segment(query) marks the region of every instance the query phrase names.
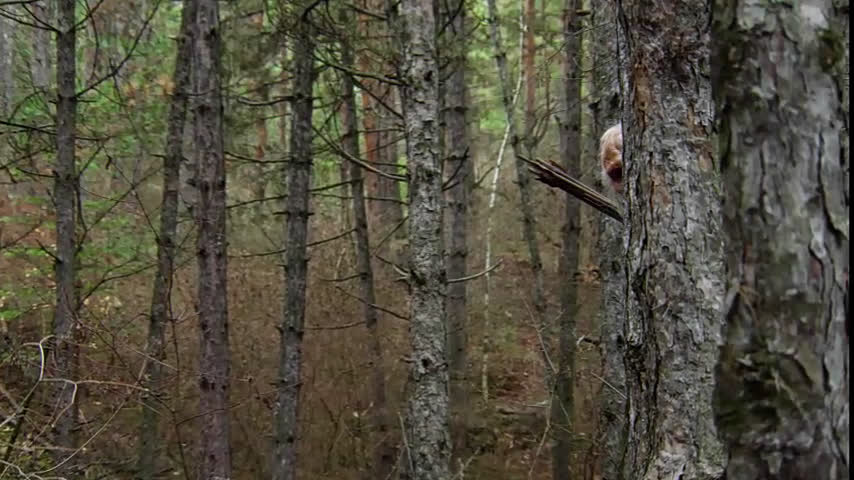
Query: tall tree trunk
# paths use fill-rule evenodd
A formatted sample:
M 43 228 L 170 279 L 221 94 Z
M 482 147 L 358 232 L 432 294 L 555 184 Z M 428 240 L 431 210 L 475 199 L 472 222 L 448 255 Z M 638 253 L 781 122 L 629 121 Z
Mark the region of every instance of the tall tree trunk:
M 17 23 L 10 19 L 3 17 L 0 20 L 0 116 L 5 117 L 11 110 L 14 97 L 15 84 L 13 73 L 15 54 L 14 44 L 16 27 Z
M 214 0 L 195 0 L 192 66 L 191 76 L 193 97 L 195 162 L 198 199 L 196 218 L 198 231 L 197 246 L 198 276 L 198 310 L 201 339 L 200 346 L 199 410 L 201 414 L 199 476 L 203 479 L 227 479 L 231 477 L 231 466 L 229 414 L 230 364 L 227 292 L 226 187 L 223 128 L 223 107 L 221 93 L 221 49 L 218 2 Z
M 75 229 L 79 206 L 75 200 L 78 184 L 75 157 L 76 151 L 75 144 L 77 113 L 76 80 L 76 39 L 75 0 L 63 0 L 58 3 L 59 12 L 57 36 L 57 126 L 56 137 L 57 159 L 54 177 L 54 198 L 56 214 L 56 246 L 55 267 L 56 303 L 53 326 L 54 343 L 53 354 L 53 377 L 62 378 L 74 381 L 78 379 L 79 346 L 76 340 L 78 336 L 78 302 L 76 286 L 77 243 Z M 54 407 L 58 412 L 58 418 L 54 419 L 54 461 L 60 462 L 77 446 L 78 400 L 71 384 L 57 382 L 54 394 Z
M 720 183 L 711 136 L 713 123 L 709 59 L 710 4 L 703 0 L 623 0 L 621 15 L 625 26 L 629 59 L 629 101 L 624 112 L 626 140 L 624 162 L 627 166 L 628 234 L 627 296 L 629 301 L 626 320 L 626 374 L 629 399 L 627 452 L 624 471 L 625 478 L 636 479 L 685 478 L 720 479 L 726 454 L 716 435 L 712 409 L 713 373 L 721 327 L 720 309 L 724 291 Z
M 467 256 L 468 210 L 473 171 L 470 153 L 467 120 L 468 103 L 465 80 L 466 76 L 466 53 L 468 48 L 464 5 L 457 11 L 455 2 L 451 10 L 444 13 L 455 17 L 448 19 L 448 57 L 450 73 L 446 83 L 445 98 L 446 160 L 445 175 L 449 186 L 446 194 L 447 274 L 449 278 L 461 278 L 467 275 Z M 464 422 L 468 414 L 467 337 L 467 282 L 456 282 L 448 286 L 447 308 L 448 330 L 448 350 L 451 386 L 450 397 L 458 420 Z M 464 434 L 455 437 L 455 447 L 463 447 Z
M 307 265 L 307 245 L 310 187 L 312 168 L 312 134 L 313 90 L 316 74 L 313 64 L 314 45 L 313 41 L 314 31 L 307 10 L 302 16 L 296 29 L 294 65 L 296 69 L 293 94 L 293 116 L 290 143 L 290 161 L 286 164 L 287 188 L 285 236 L 287 248 L 285 255 L 285 293 L 281 334 L 280 356 L 275 426 L 273 479 L 278 480 L 294 480 L 297 470 L 297 443 L 302 354 L 302 343 L 306 302 Z
M 580 205 L 576 197 L 566 194 L 565 220 L 561 260 L 561 314 L 559 318 L 559 340 L 558 363 L 551 409 L 551 424 L 553 429 L 554 443 L 552 447 L 552 479 L 557 480 L 568 480 L 570 476 L 570 462 L 574 400 L 573 390 L 575 375 L 575 336 L 577 308 L 580 219 Z M 581 22 L 576 12 L 582 6 L 580 0 L 567 0 L 564 15 L 564 117 L 560 125 L 560 149 L 565 168 L 569 175 L 575 178 L 581 178 L 581 108 L 580 81 L 582 77 L 581 66 Z
M 842 141 L 847 120 L 844 82 L 848 13 L 826 0 L 806 3 L 796 7 L 768 3 L 747 9 L 739 2 L 715 2 L 714 85 L 721 127 L 720 144 L 724 189 L 724 230 L 728 246 L 726 262 L 729 292 L 724 307 L 726 328 L 716 372 L 715 412 L 718 428 L 731 453 L 725 477 L 730 480 L 821 478 L 831 480 L 849 477 L 849 344 L 846 330 L 849 246 L 848 152 Z
M 488 13 L 487 21 L 490 27 L 490 36 L 499 75 L 499 81 L 502 94 L 502 102 L 505 112 L 511 144 L 516 160 L 517 183 L 520 194 L 520 207 L 522 214 L 522 221 L 523 233 L 529 252 L 533 281 L 533 299 L 536 327 L 542 330 L 545 326 L 545 313 L 546 307 L 543 278 L 543 270 L 536 233 L 536 223 L 532 209 L 530 177 L 526 164 L 520 157 L 522 148 L 515 120 L 513 95 L 509 79 L 506 55 L 498 21 L 496 0 L 486 0 Z M 546 377 L 550 377 L 550 372 L 546 370 Z M 545 349 L 542 356 L 547 357 Z M 548 378 L 547 383 L 552 384 Z
M 620 478 L 626 422 L 626 398 L 623 329 L 625 314 L 625 270 L 624 225 L 602 214 L 599 218 L 599 264 L 601 292 L 600 302 L 599 329 L 602 376 L 604 380 L 599 393 L 599 414 L 597 440 L 599 447 L 599 467 L 602 479 L 613 480 Z M 625 67 L 625 60 L 618 47 L 618 38 L 622 38 L 622 31 L 617 19 L 615 3 L 610 0 L 592 0 L 591 7 L 593 28 L 590 29 L 593 61 L 593 129 L 598 138 L 609 128 L 621 120 L 621 91 L 620 80 Z M 597 151 L 595 170 L 605 193 L 625 208 L 625 197 L 617 194 L 613 189 L 604 185 L 602 169 Z
M 398 157 L 398 146 L 400 134 L 395 128 L 399 126 L 397 119 L 387 108 L 380 108 L 377 113 L 378 143 L 378 169 L 391 174 L 399 174 L 397 165 Z M 401 196 L 400 181 L 375 174 L 377 185 L 376 195 L 383 200 L 377 202 L 378 217 L 382 225 L 387 229 L 399 224 L 403 218 L 402 204 L 392 200 L 400 200 Z M 387 83 L 383 88 L 383 99 L 386 105 L 394 109 L 398 103 L 398 87 Z M 398 228 L 393 238 L 405 238 L 406 228 Z M 387 73 L 393 73 L 391 67 L 386 64 L 388 69 Z
M 361 285 L 365 323 L 368 332 L 371 354 L 374 415 L 377 440 L 377 446 L 373 455 L 374 469 L 366 473 L 366 478 L 379 479 L 388 478 L 394 465 L 394 449 L 388 438 L 389 434 L 390 420 L 386 398 L 385 367 L 378 322 L 378 313 L 374 306 L 376 302 L 369 236 L 367 226 L 367 212 L 364 194 L 364 178 L 361 166 L 353 162 L 348 162 L 354 213 L 357 266 Z M 342 111 L 343 149 L 352 156 L 358 156 L 359 147 L 358 121 L 353 78 L 345 74 L 342 80 L 343 107 Z M 353 53 L 351 44 L 345 41 L 342 44 L 342 63 L 349 68 L 353 68 Z
M 183 156 L 183 147 L 192 51 L 192 27 L 195 16 L 193 0 L 184 0 L 173 78 L 173 94 L 170 102 L 166 140 L 166 152 L 163 163 L 163 187 L 159 236 L 157 240 L 158 250 L 157 272 L 155 273 L 148 330 L 147 353 L 143 380 L 148 390 L 142 397 L 143 406 L 139 437 L 139 455 L 137 467 L 137 479 L 152 480 L 157 473 L 159 456 L 158 443 L 162 440 L 159 435 L 158 397 L 163 386 L 163 362 L 165 358 L 165 330 L 171 314 L 171 291 L 174 268 L 178 205 L 178 194 L 180 186 L 180 167 Z
M 35 28 L 33 31 L 33 50 L 31 60 L 30 69 L 33 87 L 38 90 L 47 90 L 50 85 L 51 64 L 50 57 L 51 32 L 45 28 Z M 38 19 L 39 24 L 53 25 L 54 19 L 53 11 L 55 7 L 51 6 L 56 2 L 44 1 L 34 2 L 32 6 L 33 15 Z
M 412 353 L 409 376 L 406 435 L 408 447 L 403 459 L 413 480 L 444 480 L 450 478 L 450 439 L 448 423 L 448 369 L 446 351 L 445 316 L 446 276 L 442 243 L 442 167 L 438 149 L 439 129 L 438 90 L 439 72 L 436 58 L 435 35 L 436 18 L 431 0 L 403 0 L 400 18 L 403 24 L 403 51 L 405 92 L 403 96 L 409 172 L 410 216 L 409 234 L 410 256 L 410 336 Z

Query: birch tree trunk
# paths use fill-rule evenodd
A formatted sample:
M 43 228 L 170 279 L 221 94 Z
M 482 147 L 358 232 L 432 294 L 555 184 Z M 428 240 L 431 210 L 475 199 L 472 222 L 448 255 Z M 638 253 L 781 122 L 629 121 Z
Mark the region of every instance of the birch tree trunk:
M 574 400 L 573 389 L 575 377 L 575 336 L 577 308 L 577 278 L 579 259 L 580 209 L 579 200 L 566 193 L 565 200 L 565 224 L 563 228 L 563 242 L 560 262 L 561 278 L 560 294 L 561 300 L 561 311 L 558 327 L 559 348 L 558 353 L 558 362 L 551 408 L 551 420 L 554 442 L 552 449 L 552 479 L 557 480 L 568 480 L 570 476 L 570 462 Z M 582 30 L 580 20 L 576 12 L 582 8 L 580 0 L 566 0 L 564 18 L 564 60 L 563 64 L 564 114 L 560 126 L 560 151 L 564 166 L 569 175 L 575 178 L 581 178 L 581 108 L 580 81 L 582 77 L 581 62 L 581 38 Z
M 223 129 L 223 106 L 221 92 L 221 48 L 218 1 L 214 0 L 195 0 L 192 43 L 193 47 L 191 78 L 193 101 L 195 163 L 198 203 L 196 208 L 198 280 L 198 308 L 200 336 L 199 384 L 200 388 L 199 409 L 201 414 L 199 478 L 225 480 L 231 477 L 231 463 L 229 414 L 230 364 L 227 293 L 226 188 Z
M 296 478 L 297 468 L 297 447 L 299 408 L 299 396 L 301 384 L 302 344 L 306 303 L 307 262 L 307 245 L 310 189 L 312 169 L 312 140 L 313 88 L 316 77 L 313 61 L 314 49 L 314 29 L 311 23 L 309 11 L 304 11 L 296 27 L 296 36 L 294 46 L 294 67 L 293 114 L 290 144 L 290 158 L 286 165 L 287 187 L 285 237 L 287 247 L 284 260 L 285 266 L 285 292 L 282 323 L 280 329 L 281 336 L 275 424 L 273 478 L 277 480 L 292 480 Z
M 79 206 L 75 201 L 79 178 L 76 171 L 76 147 L 75 142 L 77 119 L 76 72 L 76 39 L 75 0 L 63 0 L 58 2 L 57 57 L 57 123 L 56 138 L 57 158 L 54 176 L 54 197 L 56 216 L 56 247 L 55 264 L 56 302 L 53 325 L 54 345 L 52 351 L 53 377 L 74 381 L 78 380 L 79 347 L 75 340 L 78 335 L 78 297 L 76 289 L 76 269 L 78 248 L 75 229 Z M 70 383 L 56 382 L 54 392 L 54 406 L 59 416 L 53 420 L 54 442 L 53 459 L 58 465 L 77 445 L 78 403 L 74 388 Z
M 628 394 L 628 433 L 624 477 L 631 479 L 690 478 L 695 479 L 718 479 L 722 476 L 725 454 L 716 434 L 712 409 L 713 372 L 722 323 L 720 313 L 724 284 L 720 186 L 712 137 L 713 115 L 710 80 L 710 4 L 702 0 L 623 0 L 621 4 L 629 61 L 629 94 L 624 116 L 625 146 L 624 162 L 627 166 L 628 236 L 626 343 L 625 363 Z
M 450 439 L 448 421 L 448 368 L 446 350 L 445 315 L 446 275 L 442 243 L 442 167 L 439 153 L 439 124 L 438 91 L 439 73 L 436 56 L 435 35 L 436 18 L 431 0 L 404 0 L 400 6 L 400 20 L 402 24 L 403 76 L 405 87 L 403 98 L 409 172 L 410 213 L 409 232 L 410 264 L 410 339 L 412 351 L 407 402 L 406 445 L 403 460 L 413 480 L 445 480 L 450 478 Z
M 847 8 L 828 0 L 814 0 L 791 6 L 780 4 L 745 5 L 741 2 L 715 2 L 714 85 L 721 127 L 720 146 L 724 187 L 724 230 L 727 242 L 726 269 L 729 289 L 724 309 L 726 328 L 716 372 L 715 412 L 718 427 L 730 451 L 727 480 L 824 478 L 829 480 L 849 478 L 849 345 L 846 327 L 848 284 L 849 220 L 847 124 L 846 60 Z
M 348 162 L 352 196 L 356 243 L 356 260 L 361 286 L 365 324 L 368 331 L 371 354 L 375 433 L 378 438 L 373 457 L 373 470 L 365 472 L 366 478 L 379 479 L 386 478 L 391 472 L 394 465 L 394 449 L 388 438 L 390 421 L 386 396 L 385 367 L 378 322 L 379 315 L 374 306 L 377 302 L 375 290 L 374 275 L 371 260 L 371 250 L 367 226 L 368 222 L 365 194 L 364 178 L 361 166 L 353 162 Z M 353 78 L 345 73 L 342 79 L 342 127 L 344 131 L 342 148 L 353 157 L 359 157 L 359 141 L 357 111 Z M 343 41 L 342 46 L 342 62 L 345 67 L 353 68 L 353 50 L 350 43 Z
M 148 330 L 148 335 L 143 383 L 149 390 L 142 395 L 142 417 L 140 422 L 138 470 L 137 477 L 142 480 L 153 480 L 157 472 L 159 455 L 158 442 L 162 441 L 159 435 L 159 398 L 163 380 L 163 362 L 165 358 L 165 329 L 171 317 L 171 291 L 174 268 L 178 206 L 178 196 L 180 185 L 180 167 L 184 153 L 183 147 L 192 51 L 192 27 L 195 16 L 195 0 L 184 0 L 182 12 L 181 26 L 173 76 L 174 89 L 169 108 L 166 142 L 166 152 L 163 163 L 163 188 L 159 236 L 157 240 L 157 270 L 155 274 Z

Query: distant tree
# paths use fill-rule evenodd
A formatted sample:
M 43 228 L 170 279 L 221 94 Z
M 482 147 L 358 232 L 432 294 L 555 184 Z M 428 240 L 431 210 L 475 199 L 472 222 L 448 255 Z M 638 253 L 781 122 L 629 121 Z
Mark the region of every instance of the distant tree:
M 76 170 L 77 100 L 76 82 L 77 78 L 76 46 L 77 34 L 75 11 L 76 0 L 62 0 L 58 2 L 57 49 L 57 68 L 56 141 L 57 157 L 54 178 L 53 198 L 56 214 L 56 251 L 54 260 L 56 291 L 56 302 L 53 325 L 52 376 L 72 381 L 78 380 L 79 354 L 78 336 L 81 330 L 78 324 L 77 255 L 79 250 L 75 229 L 79 213 L 79 206 L 76 201 L 79 184 L 79 176 Z M 71 383 L 57 382 L 54 388 L 54 411 L 58 412 L 52 423 L 54 427 L 54 460 L 58 465 L 77 446 L 79 408 L 76 387 Z
M 198 203 L 195 210 L 197 228 L 198 296 L 198 310 L 201 339 L 199 367 L 199 411 L 201 415 L 199 478 L 212 479 L 227 479 L 231 477 L 231 464 L 229 415 L 230 365 L 227 288 L 226 185 L 223 127 L 223 109 L 221 79 L 221 34 L 219 20 L 219 3 L 215 0 L 194 0 L 191 80 L 196 186 L 198 193 Z
M 722 320 L 720 312 L 724 289 L 720 181 L 712 139 L 713 123 L 709 59 L 710 45 L 711 5 L 706 1 L 624 0 L 620 5 L 625 31 L 629 90 L 624 112 L 624 155 L 628 217 L 627 314 L 624 328 L 626 345 L 625 356 L 629 420 L 623 477 L 636 480 L 670 478 L 721 478 L 726 454 L 716 434 L 711 408 L 713 377 Z
M 279 374 L 277 380 L 277 395 L 272 472 L 274 480 L 291 480 L 297 477 L 297 442 L 299 411 L 299 394 L 301 386 L 302 348 L 306 303 L 308 218 L 312 168 L 312 139 L 313 89 L 317 73 L 314 67 L 314 38 L 316 32 L 311 21 L 311 10 L 303 7 L 295 24 L 294 55 L 293 116 L 290 140 L 290 156 L 285 168 L 287 187 L 287 197 L 285 210 L 285 240 L 287 247 L 285 255 L 285 294 L 281 327 Z
M 372 369 L 371 376 L 375 417 L 375 425 L 378 438 L 373 459 L 373 470 L 366 472 L 366 478 L 386 478 L 391 472 L 394 465 L 394 450 L 389 437 L 390 420 L 386 391 L 385 370 L 381 340 L 381 334 L 378 323 L 379 314 L 375 306 L 377 302 L 375 288 L 374 272 L 371 261 L 371 249 L 368 231 L 368 217 L 365 198 L 365 185 L 362 167 L 354 162 L 349 162 L 348 174 L 352 194 L 353 212 L 355 228 L 356 261 L 360 283 L 365 323 L 369 336 Z M 353 77 L 345 72 L 342 76 L 342 126 L 343 130 L 342 147 L 351 157 L 358 157 L 359 151 L 358 119 Z M 353 47 L 345 38 L 342 42 L 342 63 L 347 68 L 352 69 L 354 61 Z M 345 15 L 345 25 L 351 24 L 349 15 Z
M 194 44 L 192 38 L 196 1 L 184 0 L 181 17 L 181 23 L 172 81 L 174 85 L 168 113 L 165 153 L 163 161 L 163 187 L 159 233 L 157 240 L 157 268 L 154 279 L 150 313 L 143 383 L 148 389 L 142 396 L 142 417 L 140 423 L 137 479 L 152 480 L 157 473 L 159 453 L 158 444 L 163 442 L 159 432 L 159 402 L 163 379 L 163 363 L 165 359 L 165 331 L 171 316 L 171 298 L 176 248 L 176 237 L 178 214 L 178 196 L 180 185 L 180 168 L 184 153 L 183 147 L 190 78 L 192 48 Z
M 466 76 L 469 33 L 466 29 L 466 7 L 464 3 L 453 3 L 442 10 L 446 25 L 445 38 L 448 74 L 444 91 L 444 107 L 443 118 L 446 162 L 444 176 L 447 187 L 445 217 L 446 226 L 447 274 L 449 278 L 461 278 L 467 276 L 469 218 L 470 214 L 469 207 L 474 172 L 467 124 L 468 100 Z M 447 306 L 448 332 L 448 351 L 451 385 L 451 403 L 462 418 L 466 418 L 468 405 L 467 346 L 468 340 L 467 282 L 456 282 L 448 286 Z M 455 439 L 455 446 L 463 441 L 463 435 Z
M 516 161 L 517 184 L 519 188 L 523 235 L 528 249 L 533 280 L 532 290 L 536 328 L 541 329 L 546 327 L 545 318 L 546 305 L 543 281 L 543 269 L 539 246 L 536 235 L 536 220 L 534 216 L 531 197 L 530 174 L 526 165 L 522 159 L 524 146 L 519 135 L 514 112 L 515 108 L 507 61 L 507 56 L 503 43 L 498 17 L 498 9 L 495 0 L 486 0 L 490 42 L 492 47 L 498 73 L 499 84 L 510 142 Z M 534 113 L 532 101 L 536 92 L 535 88 L 526 87 L 535 83 L 535 73 L 532 65 L 525 69 L 526 95 L 526 137 L 533 132 Z M 528 45 L 522 52 L 526 52 L 523 64 L 527 61 L 532 62 L 535 51 Z M 529 20 L 534 18 L 534 3 L 526 0 L 526 9 L 531 11 Z M 530 156 L 535 143 L 528 143 Z M 543 357 L 548 355 L 543 346 Z M 524 46 L 532 41 L 526 39 Z M 546 371 L 547 378 L 552 372 Z M 529 61 L 528 56 L 532 57 Z
M 573 195 L 565 194 L 565 223 L 563 228 L 562 251 L 560 262 L 561 277 L 561 312 L 558 325 L 558 343 L 557 368 L 551 406 L 551 424 L 554 441 L 552 448 L 552 479 L 557 480 L 568 480 L 570 476 L 570 460 L 573 423 L 575 370 L 577 308 L 580 226 L 580 204 Z M 577 13 L 582 7 L 580 0 L 566 0 L 564 14 L 563 69 L 564 113 L 559 123 L 559 133 L 560 155 L 567 173 L 575 178 L 581 178 L 581 123 L 582 35 L 582 20 Z
M 439 154 L 439 72 L 436 57 L 435 31 L 437 21 L 431 0 L 404 0 L 400 6 L 400 13 L 403 54 L 403 79 L 406 86 L 402 92 L 409 173 L 410 220 L 409 227 L 410 273 L 410 341 L 412 350 L 409 377 L 406 424 L 406 445 L 402 460 L 411 480 L 444 480 L 450 478 L 450 442 L 448 410 L 449 377 L 446 350 L 445 315 L 446 276 L 442 237 L 442 166 Z
M 718 1 L 714 5 L 713 85 L 720 124 L 720 149 L 724 191 L 724 225 L 728 290 L 723 309 L 726 327 L 716 371 L 715 414 L 719 432 L 729 449 L 727 480 L 822 478 L 830 480 L 847 478 L 850 472 L 848 294 L 849 231 L 849 156 L 847 134 L 848 3 L 820 2 L 796 7 L 768 3 L 745 10 L 741 4 Z
M 600 388 L 599 401 L 599 417 L 597 440 L 602 479 L 618 479 L 623 452 L 624 431 L 626 421 L 625 375 L 623 329 L 625 314 L 625 270 L 624 225 L 600 214 L 599 221 L 600 232 L 598 253 L 601 293 L 599 321 L 599 335 L 603 384 Z M 622 104 L 620 80 L 625 74 L 625 60 L 618 47 L 618 40 L 622 34 L 622 29 L 617 20 L 617 5 L 611 0 L 592 0 L 591 5 L 591 48 L 593 68 L 593 130 L 595 134 L 597 151 L 599 144 L 598 139 L 606 130 L 620 121 Z M 625 198 L 603 183 L 603 191 L 625 209 Z M 595 176 L 602 177 L 602 167 L 596 154 Z
M 15 57 L 14 41 L 17 24 L 18 23 L 4 17 L 0 17 L 0 117 L 5 117 L 10 111 L 14 95 L 15 85 L 13 72 Z
M 51 42 L 51 32 L 47 26 L 53 25 L 54 10 L 60 4 L 57 2 L 40 1 L 32 3 L 32 14 L 36 23 L 36 27 L 31 30 L 33 37 L 30 70 L 33 86 L 36 90 L 40 90 L 44 91 L 48 89 L 52 65 L 50 60 Z

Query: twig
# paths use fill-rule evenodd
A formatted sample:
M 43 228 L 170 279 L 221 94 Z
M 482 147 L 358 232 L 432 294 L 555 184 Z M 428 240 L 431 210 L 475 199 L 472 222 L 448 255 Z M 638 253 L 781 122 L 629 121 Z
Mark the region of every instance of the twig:
M 564 169 L 554 162 L 546 163 L 540 160 L 532 160 L 522 155 L 517 156 L 529 165 L 529 170 L 535 174 L 537 180 L 552 187 L 562 190 L 621 223 L 624 221 L 621 210 L 615 202 L 576 179 L 568 175 Z

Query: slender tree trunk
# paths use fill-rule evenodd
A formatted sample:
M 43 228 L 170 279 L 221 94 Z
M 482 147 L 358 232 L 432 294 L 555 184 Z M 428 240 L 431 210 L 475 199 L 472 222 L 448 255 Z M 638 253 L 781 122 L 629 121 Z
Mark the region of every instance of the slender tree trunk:
M 464 6 L 458 12 L 455 7 L 444 15 L 455 15 L 448 19 L 448 59 L 450 72 L 445 93 L 446 165 L 445 170 L 446 182 L 449 186 L 446 194 L 447 272 L 448 278 L 461 278 L 467 276 L 467 257 L 468 209 L 473 170 L 469 147 L 467 119 L 468 102 L 466 88 L 466 53 L 468 47 Z M 448 327 L 448 350 L 451 385 L 450 395 L 457 419 L 463 422 L 468 415 L 468 398 L 467 351 L 468 347 L 467 296 L 467 282 L 459 282 L 448 285 L 447 309 Z M 464 432 L 455 438 L 455 447 L 460 448 L 465 437 Z
M 307 264 L 307 244 L 310 188 L 312 168 L 312 132 L 313 90 L 316 74 L 313 63 L 314 45 L 313 41 L 314 31 L 309 18 L 309 12 L 304 12 L 297 28 L 295 42 L 295 65 L 293 115 L 290 144 L 291 155 L 286 167 L 287 189 L 285 234 L 287 249 L 285 256 L 285 293 L 281 334 L 280 356 L 275 426 L 273 479 L 278 480 L 292 480 L 296 478 L 297 468 L 297 444 L 299 409 L 299 395 L 301 384 L 302 343 L 306 302 Z
M 555 388 L 552 401 L 551 424 L 554 429 L 554 443 L 552 449 L 552 479 L 557 480 L 568 480 L 570 476 L 570 462 L 574 400 L 573 390 L 575 375 L 575 336 L 577 308 L 580 220 L 580 205 L 576 197 L 566 194 L 565 220 L 561 261 L 561 313 L 559 321 L 559 333 L 558 369 L 555 379 Z M 581 23 L 576 13 L 581 7 L 580 0 L 567 0 L 564 15 L 564 117 L 560 127 L 560 149 L 565 168 L 569 175 L 575 178 L 581 178 L 581 108 L 580 81 L 582 77 L 581 66 Z
M 371 352 L 372 380 L 375 425 L 378 442 L 373 459 L 374 467 L 372 471 L 366 472 L 366 478 L 377 479 L 388 478 L 394 465 L 394 449 L 389 440 L 390 420 L 386 398 L 385 367 L 378 322 L 378 311 L 372 306 L 377 303 L 374 285 L 374 277 L 371 262 L 371 251 L 367 225 L 367 213 L 364 191 L 363 173 L 361 167 L 353 162 L 349 162 L 349 177 L 351 181 L 355 227 L 357 267 L 360 278 L 366 327 L 368 331 Z M 344 134 L 342 147 L 352 156 L 358 156 L 359 146 L 358 121 L 353 78 L 344 74 L 342 81 L 343 106 L 342 113 L 342 123 Z M 352 46 L 345 41 L 342 45 L 342 62 L 347 68 L 352 68 L 353 64 Z
M 198 232 L 197 244 L 198 278 L 198 310 L 201 339 L 199 410 L 201 414 L 199 479 L 224 479 L 231 478 L 231 467 L 229 412 L 230 367 L 227 294 L 226 187 L 223 128 L 223 108 L 220 83 L 221 51 L 218 1 L 214 0 L 196 0 L 191 75 L 193 98 L 196 187 L 199 195 L 196 216 Z
M 75 0 L 63 0 L 58 3 L 59 12 L 57 36 L 57 124 L 56 137 L 57 159 L 54 177 L 54 198 L 56 214 L 56 248 L 55 265 L 56 305 L 53 325 L 54 345 L 53 352 L 53 377 L 74 381 L 78 380 L 79 346 L 77 342 L 78 320 L 78 302 L 76 286 L 77 243 L 75 229 L 79 206 L 75 200 L 78 184 L 75 159 L 76 149 L 75 142 L 77 115 L 76 76 L 76 41 Z M 54 436 L 54 461 L 60 463 L 77 445 L 78 411 L 78 397 L 74 395 L 75 390 L 70 383 L 57 382 L 54 393 L 54 407 L 59 416 L 53 420 Z
M 745 9 L 741 2 L 715 2 L 713 78 L 721 128 L 720 144 L 724 189 L 724 230 L 728 246 L 726 262 L 729 289 L 724 307 L 726 328 L 716 372 L 715 411 L 717 426 L 731 453 L 725 477 L 729 480 L 824 478 L 829 480 L 849 478 L 849 343 L 846 329 L 849 249 L 848 153 L 844 138 L 847 119 L 845 103 L 847 12 L 828 0 L 792 6 L 765 4 Z
M 400 134 L 395 128 L 399 125 L 396 117 L 383 107 L 377 113 L 377 127 L 380 131 L 378 137 L 378 169 L 391 174 L 399 174 L 397 165 L 398 157 L 398 145 Z M 377 202 L 378 216 L 382 225 L 390 228 L 400 223 L 403 217 L 402 205 L 398 202 L 388 201 L 392 199 L 401 199 L 400 181 L 376 175 L 377 189 L 376 195 L 383 199 L 390 199 Z M 393 109 L 398 103 L 397 86 L 386 84 L 383 88 L 383 101 Z M 405 238 L 406 228 L 399 228 L 395 234 L 395 238 Z
M 712 138 L 713 116 L 709 76 L 710 3 L 699 0 L 623 0 L 621 14 L 627 36 L 630 95 L 625 113 L 624 162 L 627 166 L 628 224 L 627 308 L 625 365 L 629 400 L 627 452 L 623 476 L 637 480 L 667 478 L 720 479 L 726 454 L 717 438 L 711 408 L 714 369 L 721 326 L 720 308 L 723 296 L 723 249 L 720 216 L 720 184 Z
M 163 362 L 165 358 L 165 330 L 171 314 L 171 291 L 175 258 L 178 203 L 178 193 L 180 186 L 180 167 L 183 156 L 183 147 L 192 51 L 192 27 L 195 16 L 193 0 L 184 0 L 180 33 L 173 76 L 174 89 L 169 108 L 166 142 L 166 152 L 163 163 L 163 188 L 158 246 L 158 262 L 154 282 L 149 322 L 144 377 L 144 384 L 149 390 L 141 396 L 143 406 L 139 437 L 139 455 L 137 467 L 137 478 L 144 480 L 153 480 L 157 472 L 159 455 L 158 443 L 162 440 L 159 434 L 159 421 L 158 408 L 160 392 L 163 387 Z
M 50 85 L 51 66 L 50 55 L 51 33 L 48 29 L 37 28 L 33 30 L 33 50 L 31 60 L 30 70 L 32 78 L 33 87 L 38 90 L 47 90 Z M 54 24 L 53 12 L 54 8 L 51 6 L 56 2 L 46 1 L 34 2 L 32 6 L 33 15 L 38 19 L 39 24 L 44 23 L 50 26 Z
M 532 273 L 534 282 L 532 290 L 536 327 L 541 330 L 545 328 L 545 313 L 546 307 L 543 278 L 543 270 L 536 233 L 536 223 L 533 212 L 531 197 L 530 176 L 525 163 L 520 157 L 522 154 L 520 140 L 515 122 L 514 105 L 507 64 L 507 59 L 497 18 L 497 8 L 495 0 L 486 0 L 488 13 L 488 21 L 490 28 L 490 38 L 493 46 L 499 77 L 499 81 L 502 94 L 502 101 L 510 134 L 510 141 L 516 161 L 517 182 L 520 194 L 520 208 L 522 212 L 522 220 L 523 234 L 529 251 Z M 546 366 L 547 384 L 551 385 L 550 374 Z M 542 356 L 547 357 L 544 350 Z
M 13 20 L 3 17 L 0 20 L 0 116 L 5 117 L 10 112 L 14 98 L 15 84 L 13 72 L 15 57 L 14 41 L 15 37 L 15 32 L 17 24 Z
M 403 97 L 409 171 L 410 215 L 409 241 L 410 247 L 410 335 L 412 351 L 409 378 L 409 393 L 407 401 L 406 449 L 403 460 L 413 480 L 445 480 L 450 478 L 450 440 L 448 420 L 449 384 L 446 350 L 445 317 L 446 276 L 442 243 L 442 166 L 439 151 L 438 66 L 436 60 L 435 32 L 436 18 L 431 0 L 404 0 L 401 4 L 400 20 L 403 24 L 405 93 Z
M 603 384 L 600 388 L 599 399 L 599 416 L 597 438 L 601 477 L 606 480 L 615 480 L 619 478 L 624 450 L 626 419 L 626 398 L 623 324 L 625 316 L 625 270 L 624 225 L 602 214 L 599 218 L 599 264 L 601 292 L 599 323 L 601 362 Z M 622 38 L 621 27 L 617 21 L 616 4 L 609 0 L 593 0 L 591 4 L 592 20 L 591 38 L 593 62 L 593 124 L 597 139 L 609 128 L 621 120 L 620 80 L 625 64 L 618 47 L 618 38 Z M 594 169 L 605 193 L 625 208 L 625 197 L 605 185 L 597 151 Z

